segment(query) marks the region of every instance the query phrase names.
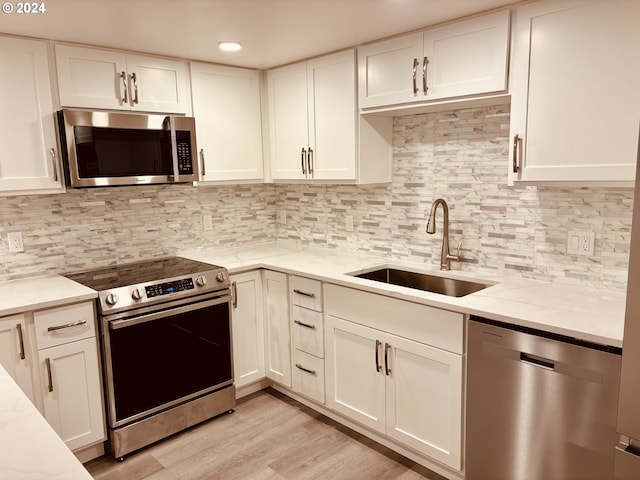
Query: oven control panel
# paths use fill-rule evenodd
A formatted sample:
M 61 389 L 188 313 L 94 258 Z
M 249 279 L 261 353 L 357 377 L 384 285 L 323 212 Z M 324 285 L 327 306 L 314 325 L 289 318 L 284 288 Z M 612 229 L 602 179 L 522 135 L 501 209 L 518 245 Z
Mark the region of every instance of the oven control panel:
M 181 279 L 148 286 L 145 287 L 146 297 L 151 298 L 163 295 L 194 289 L 194 282 L 192 278 Z

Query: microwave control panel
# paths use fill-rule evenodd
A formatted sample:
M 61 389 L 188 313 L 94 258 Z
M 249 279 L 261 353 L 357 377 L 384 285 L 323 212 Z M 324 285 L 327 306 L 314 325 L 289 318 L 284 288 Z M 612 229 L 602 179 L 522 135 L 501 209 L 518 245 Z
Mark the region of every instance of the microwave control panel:
M 190 134 L 186 131 L 178 131 L 176 134 L 177 147 L 178 165 L 178 174 L 188 174 L 190 175 L 194 173 L 193 168 L 193 159 L 191 149 Z

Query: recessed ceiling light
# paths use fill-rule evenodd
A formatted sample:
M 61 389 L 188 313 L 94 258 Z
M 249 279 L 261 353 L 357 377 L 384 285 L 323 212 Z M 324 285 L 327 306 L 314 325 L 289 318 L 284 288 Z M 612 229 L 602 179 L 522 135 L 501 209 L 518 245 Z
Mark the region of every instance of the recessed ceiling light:
M 239 42 L 231 41 L 222 41 L 224 42 L 219 42 L 218 46 L 221 51 L 230 52 L 235 52 L 241 50 L 242 46 Z

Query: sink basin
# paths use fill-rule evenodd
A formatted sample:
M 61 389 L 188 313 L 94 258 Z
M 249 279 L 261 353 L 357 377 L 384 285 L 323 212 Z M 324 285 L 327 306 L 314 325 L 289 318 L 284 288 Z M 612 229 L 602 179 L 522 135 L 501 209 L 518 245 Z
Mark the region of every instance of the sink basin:
M 396 269 L 392 268 L 382 268 L 370 271 L 353 275 L 353 276 L 390 284 L 412 288 L 446 295 L 456 297 L 461 297 L 481 290 L 491 285 L 471 281 L 448 278 L 439 276 Z

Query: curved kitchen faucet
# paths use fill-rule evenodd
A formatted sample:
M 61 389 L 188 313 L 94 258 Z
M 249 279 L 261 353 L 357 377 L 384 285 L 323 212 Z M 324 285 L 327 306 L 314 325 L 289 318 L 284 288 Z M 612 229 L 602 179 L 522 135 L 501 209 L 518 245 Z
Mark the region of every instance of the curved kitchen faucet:
M 445 200 L 440 198 L 433 202 L 429 216 L 426 229 L 426 233 L 433 234 L 436 232 L 436 219 L 435 219 L 437 208 L 440 204 L 443 208 L 444 217 L 443 222 L 443 240 L 441 253 L 440 268 L 442 270 L 450 270 L 451 268 L 450 264 L 451 260 L 460 261 L 460 252 L 461 244 L 458 244 L 457 251 L 458 255 L 451 255 L 449 248 L 449 240 L 448 231 L 449 223 L 448 206 Z

